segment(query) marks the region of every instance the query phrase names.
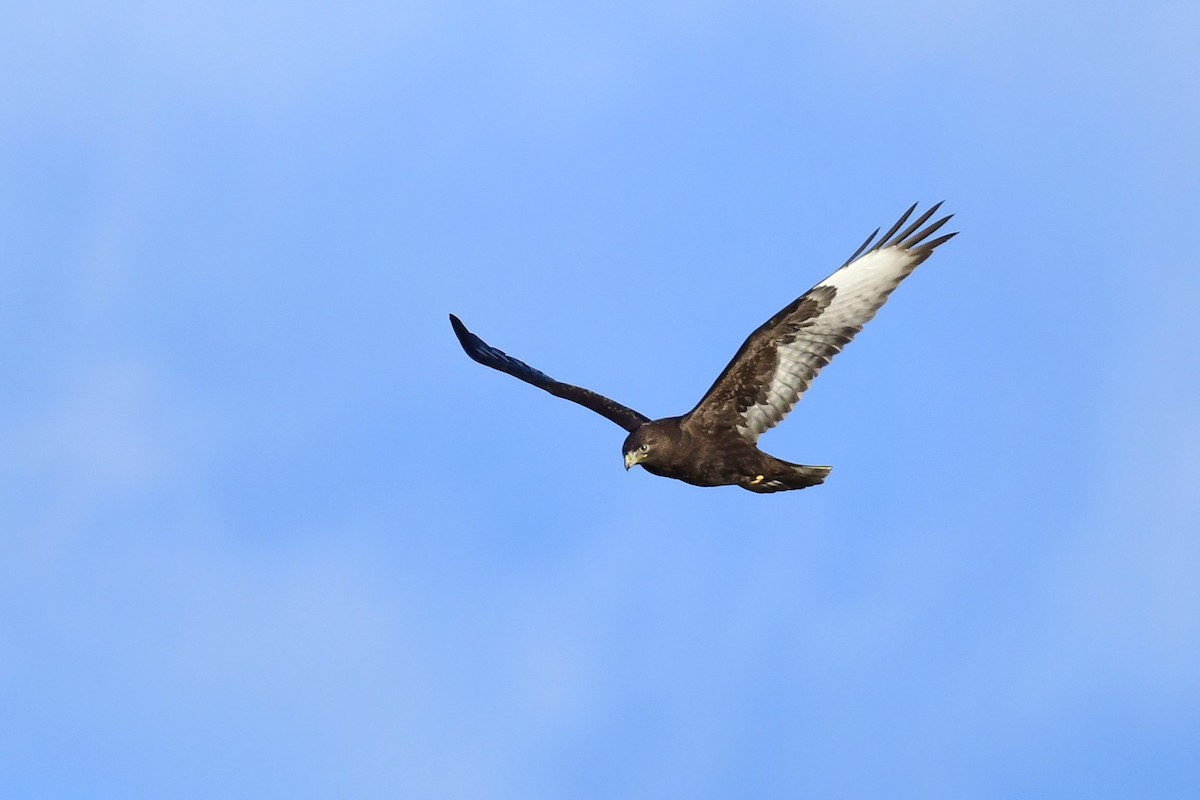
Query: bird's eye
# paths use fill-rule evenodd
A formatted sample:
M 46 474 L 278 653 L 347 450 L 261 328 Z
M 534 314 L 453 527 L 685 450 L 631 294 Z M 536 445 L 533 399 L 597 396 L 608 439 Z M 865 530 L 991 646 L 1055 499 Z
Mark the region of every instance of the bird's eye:
M 644 443 L 639 447 L 639 451 L 644 453 L 648 452 L 650 448 L 648 443 Z

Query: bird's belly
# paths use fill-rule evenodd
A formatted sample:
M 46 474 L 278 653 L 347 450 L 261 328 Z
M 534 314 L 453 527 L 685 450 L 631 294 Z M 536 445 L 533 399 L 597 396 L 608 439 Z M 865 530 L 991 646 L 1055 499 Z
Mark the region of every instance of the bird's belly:
M 676 479 L 697 486 L 714 486 L 729 485 L 738 483 L 742 476 L 742 470 L 732 469 L 729 463 L 715 463 L 697 462 L 688 464 L 669 464 L 643 465 L 650 473 L 663 477 Z

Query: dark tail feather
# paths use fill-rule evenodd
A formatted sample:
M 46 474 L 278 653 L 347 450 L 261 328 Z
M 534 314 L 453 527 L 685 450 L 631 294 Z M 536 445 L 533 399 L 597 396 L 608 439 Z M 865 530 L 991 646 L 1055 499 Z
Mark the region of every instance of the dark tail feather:
M 772 474 L 759 477 L 741 484 L 743 488 L 760 493 L 768 493 L 805 488 L 823 483 L 832 468 L 828 466 L 815 466 L 801 465 L 780 461 L 780 469 Z

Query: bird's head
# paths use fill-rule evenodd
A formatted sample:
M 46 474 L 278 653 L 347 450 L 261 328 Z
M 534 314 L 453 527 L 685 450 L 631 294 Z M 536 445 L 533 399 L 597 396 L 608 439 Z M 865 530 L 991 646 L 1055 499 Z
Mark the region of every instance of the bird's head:
M 654 422 L 643 425 L 633 431 L 625 440 L 623 446 L 624 460 L 626 471 L 635 465 L 648 461 L 653 464 L 657 453 L 656 449 L 663 445 L 665 438 Z

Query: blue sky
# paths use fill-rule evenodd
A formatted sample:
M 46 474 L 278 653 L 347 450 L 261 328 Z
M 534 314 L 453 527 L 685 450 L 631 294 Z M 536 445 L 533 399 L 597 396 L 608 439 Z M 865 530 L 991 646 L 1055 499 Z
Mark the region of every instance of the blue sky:
M 680 3 L 42 3 L 8 9 L 0 34 L 0 669 L 0 794 L 7 797 L 820 798 L 1194 797 L 1200 794 L 1200 412 L 1200 264 L 1193 250 L 1200 205 L 1200 61 L 1196 4 L 930 3 Z M 654 417 L 687 411 L 751 330 L 838 265 L 868 233 L 914 202 L 942 199 L 962 234 L 913 276 L 762 447 L 788 460 L 836 467 L 823 487 L 771 496 L 692 487 L 621 468 L 622 431 L 603 419 L 466 360 L 445 319 L 453 311 L 488 340 L 557 377 L 589 386 Z

